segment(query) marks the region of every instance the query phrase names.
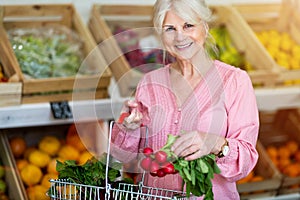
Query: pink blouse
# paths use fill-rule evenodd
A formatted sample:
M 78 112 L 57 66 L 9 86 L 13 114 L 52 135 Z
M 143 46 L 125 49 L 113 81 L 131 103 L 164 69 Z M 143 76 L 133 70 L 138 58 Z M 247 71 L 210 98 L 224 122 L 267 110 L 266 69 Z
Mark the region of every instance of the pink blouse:
M 251 81 L 247 73 L 244 71 L 219 61 L 214 61 L 214 66 L 198 84 L 191 95 L 178 107 L 175 96 L 171 89 L 169 69 L 169 65 L 145 74 L 137 88 L 135 99 L 139 104 L 139 110 L 144 114 L 143 122 L 149 129 L 148 142 L 148 146 L 152 147 L 155 151 L 160 149 L 166 142 L 168 134 L 178 135 L 183 131 L 191 131 L 196 130 L 203 132 L 218 134 L 227 138 L 231 152 L 225 157 L 221 158 L 217 158 L 217 164 L 221 170 L 221 174 L 215 175 L 213 181 L 213 191 L 215 200 L 227 200 L 240 199 L 236 186 L 236 181 L 244 177 L 253 169 L 257 162 L 258 158 L 258 154 L 256 148 L 256 143 L 258 136 L 259 122 L 257 105 L 255 96 Z M 126 131 L 115 125 L 113 129 L 111 151 L 116 158 L 126 163 L 141 154 L 137 154 L 143 147 L 144 141 L 139 129 L 134 131 Z M 162 178 L 153 177 L 146 173 L 144 184 L 148 186 L 167 189 L 181 190 L 182 186 L 182 181 L 179 175 L 168 175 Z

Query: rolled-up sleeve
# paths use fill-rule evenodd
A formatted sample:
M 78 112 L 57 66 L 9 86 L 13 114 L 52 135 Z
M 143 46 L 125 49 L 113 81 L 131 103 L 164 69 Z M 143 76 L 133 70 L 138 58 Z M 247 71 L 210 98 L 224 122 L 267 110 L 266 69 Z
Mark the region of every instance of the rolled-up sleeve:
M 232 182 L 239 180 L 249 174 L 256 164 L 259 156 L 255 146 L 258 138 L 259 126 L 259 117 L 256 99 L 253 87 L 250 78 L 246 72 L 240 70 L 232 79 L 226 87 L 226 107 L 228 115 L 228 125 L 227 138 L 230 148 L 230 152 L 228 156 L 222 158 L 218 158 L 217 162 L 222 172 L 222 176 L 229 181 Z

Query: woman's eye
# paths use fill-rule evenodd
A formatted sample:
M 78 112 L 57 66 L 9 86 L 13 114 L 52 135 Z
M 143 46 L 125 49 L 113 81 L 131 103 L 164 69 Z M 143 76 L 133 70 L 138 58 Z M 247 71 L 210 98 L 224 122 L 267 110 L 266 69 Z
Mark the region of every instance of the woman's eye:
M 166 29 L 165 27 L 165 32 L 168 32 L 175 31 L 175 28 L 173 27 L 167 27 Z
M 185 25 L 184 23 L 183 29 L 186 30 L 193 28 L 195 27 L 193 26 L 195 25 L 186 23 Z

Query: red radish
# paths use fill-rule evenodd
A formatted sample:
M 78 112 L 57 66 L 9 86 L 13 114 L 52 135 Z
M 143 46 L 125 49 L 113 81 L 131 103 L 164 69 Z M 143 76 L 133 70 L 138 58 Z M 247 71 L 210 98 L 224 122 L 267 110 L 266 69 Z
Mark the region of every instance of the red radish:
M 162 164 L 163 163 L 167 162 L 167 157 L 168 157 L 166 152 L 163 151 L 159 151 L 155 153 L 155 159 L 157 162 Z
M 164 169 L 159 169 L 157 172 L 157 176 L 160 177 L 164 177 L 166 175 L 164 171 L 162 170 Z
M 160 169 L 160 166 L 155 160 L 151 162 L 150 171 L 151 172 L 155 172 Z M 148 156 L 147 158 L 149 158 Z
M 174 174 L 175 173 L 175 169 L 173 164 L 172 163 L 168 163 L 165 165 L 164 166 L 162 169 L 163 170 L 165 174 Z
M 118 123 L 123 123 L 124 119 L 130 115 L 130 113 L 126 112 L 123 113 L 122 112 L 118 120 Z
M 156 177 L 157 175 L 157 171 L 153 172 L 150 172 L 150 174 L 151 176 Z
M 149 171 L 151 169 L 152 163 L 152 159 L 149 157 L 145 157 L 140 163 L 140 165 L 144 170 Z
M 151 156 L 153 153 L 153 149 L 149 147 L 147 147 L 143 149 L 143 154 L 147 157 Z

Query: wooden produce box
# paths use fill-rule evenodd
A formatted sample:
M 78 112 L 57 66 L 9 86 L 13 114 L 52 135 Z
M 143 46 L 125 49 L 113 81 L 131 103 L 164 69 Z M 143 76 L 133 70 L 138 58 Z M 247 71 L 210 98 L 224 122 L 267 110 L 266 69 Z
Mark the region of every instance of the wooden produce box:
M 300 82 L 300 36 L 300 5 L 298 0 L 282 0 L 282 3 L 255 4 L 251 3 L 242 5 L 243 4 L 235 4 L 233 5 L 249 25 L 254 32 L 260 34 L 269 31 L 273 34 L 270 38 L 270 34 L 263 38 L 265 36 L 260 36 L 262 43 L 269 43 L 264 45 L 264 49 L 272 58 L 277 63 L 272 70 L 277 71 L 278 76 L 274 83 L 275 86 L 283 87 L 284 86 L 299 86 Z M 264 74 L 266 80 L 268 77 L 268 73 Z M 278 48 L 282 52 L 286 53 L 278 53 Z M 279 32 L 280 38 L 278 35 Z
M 246 177 L 238 182 L 237 186 L 241 199 L 247 199 L 265 197 L 269 197 L 276 196 L 278 190 L 281 185 L 282 176 L 278 170 L 269 158 L 267 153 L 260 141 L 257 141 L 257 150 L 259 154 L 259 158 L 257 164 L 251 173 Z
M 279 194 L 296 193 L 300 192 L 300 124 L 300 115 L 299 110 L 295 109 L 290 109 L 286 110 L 279 110 L 276 112 L 266 113 L 268 112 L 261 113 L 261 128 L 260 132 L 259 139 L 263 145 L 267 152 L 270 158 L 282 175 L 282 182 L 278 191 Z
M 13 66 L 13 63 L 17 63 L 16 62 L 15 58 L 10 56 L 13 52 L 8 43 L 6 37 L 4 30 L 0 24 L 0 38 L 1 36 L 0 45 L 0 66 L 3 74 L 7 79 L 8 77 L 8 82 L 1 82 L 0 80 L 0 107 L 5 106 L 19 105 L 21 102 L 22 84 L 19 79 L 18 75 L 15 70 Z M 1 48 L 4 47 L 6 48 Z
M 13 62 L 12 64 L 23 84 L 22 93 L 22 103 L 31 103 L 55 101 L 108 98 L 108 93 L 107 88 L 110 83 L 111 73 L 100 51 L 96 47 L 95 41 L 72 4 L 37 4 L 33 5 L 5 5 L 0 7 L 1 21 L 7 33 L 11 30 L 17 28 L 21 29 L 28 28 L 37 28 L 53 26 L 57 26 L 64 27 L 74 32 L 82 39 L 83 43 L 82 53 L 84 58 L 83 64 L 87 65 L 89 69 L 93 72 L 88 75 L 79 75 L 79 73 L 71 77 L 44 78 L 32 79 L 27 79 L 23 73 L 18 62 L 16 62 L 16 55 L 10 51 L 11 46 L 7 46 L 7 41 L 0 43 L 0 49 L 9 49 L 10 53 L 9 57 Z
M 3 147 L 10 161 L 14 173 L 14 179 L 11 180 L 18 182 L 18 187 L 12 189 L 19 192 L 20 198 L 15 198 L 15 200 L 46 199 L 51 199 L 46 194 L 51 184 L 49 180 L 58 178 L 58 174 L 56 170 L 56 159 L 62 162 L 66 160 L 75 160 L 77 164 L 83 164 L 94 155 L 97 156 L 101 154 L 106 146 L 107 129 L 106 122 L 102 121 L 98 122 L 94 121 L 71 124 L 53 125 L 37 127 L 31 127 L 8 129 L 2 131 L 0 135 L 1 142 L 5 145 Z M 20 136 L 25 143 L 25 151 L 19 139 L 16 143 L 14 138 L 19 138 Z M 26 166 L 30 166 L 31 167 L 26 169 Z
M 124 54 L 117 41 L 118 37 L 113 34 L 117 26 L 121 26 L 127 29 L 153 27 L 151 22 L 152 6 L 136 5 L 107 5 L 95 4 L 92 8 L 90 17 L 88 25 L 91 32 L 95 40 L 98 44 L 103 54 L 110 66 L 112 73 L 118 84 L 119 89 L 121 96 L 130 96 L 135 89 L 139 80 L 143 74 L 131 69 L 135 66 L 131 66 Z M 136 30 L 133 31 L 137 36 L 139 38 L 143 37 L 138 34 L 146 34 L 143 36 L 148 36 L 155 35 L 154 31 L 150 28 L 148 33 L 145 29 L 140 30 L 142 31 Z M 110 46 L 109 51 L 107 47 L 107 46 Z

